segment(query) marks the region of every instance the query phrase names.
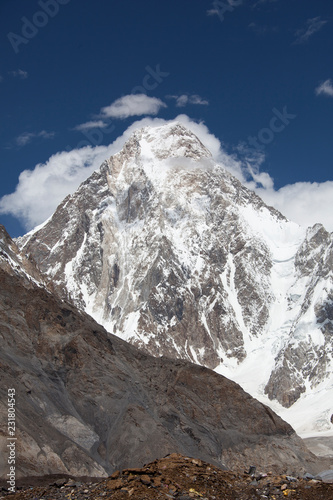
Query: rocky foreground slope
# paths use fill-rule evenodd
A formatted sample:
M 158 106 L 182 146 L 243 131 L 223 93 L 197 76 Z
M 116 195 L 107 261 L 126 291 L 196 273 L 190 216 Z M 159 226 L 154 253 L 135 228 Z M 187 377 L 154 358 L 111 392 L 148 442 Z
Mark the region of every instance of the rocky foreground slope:
M 116 469 L 127 467 L 136 467 L 169 453 L 176 452 L 230 468 L 247 466 L 253 463 L 261 468 L 290 473 L 304 471 L 315 472 L 326 467 L 309 452 L 291 427 L 268 408 L 254 399 L 233 382 L 208 369 L 185 361 L 151 357 L 107 332 L 90 317 L 65 301 L 58 298 L 32 277 L 30 270 L 17 260 L 13 268 L 10 264 L 18 250 L 2 229 L 0 236 L 2 250 L 0 256 L 0 315 L 1 337 L 0 366 L 1 387 L 0 410 L 1 477 L 6 478 L 8 466 L 7 390 L 15 388 L 16 410 L 16 477 L 56 474 L 69 474 L 77 476 L 106 476 Z
M 158 127 L 147 127 L 134 133 L 122 150 L 108 160 L 70 196 L 63 201 L 49 221 L 17 241 L 23 253 L 35 259 L 41 271 L 51 279 L 59 294 L 87 312 L 108 330 L 153 355 L 185 359 L 209 367 L 239 382 L 254 396 L 267 396 L 288 408 L 302 400 L 306 401 L 294 424 L 304 423 L 304 431 L 331 430 L 330 418 L 333 411 L 328 395 L 333 390 L 333 292 L 332 271 L 333 263 L 332 236 L 319 224 L 307 230 L 287 220 L 245 187 L 212 158 L 211 154 L 195 135 L 178 122 Z
M 110 477 L 102 481 L 75 480 L 67 478 L 45 478 L 39 481 L 39 485 L 32 488 L 24 489 L 15 495 L 5 496 L 9 500 L 34 500 L 38 498 L 52 498 L 52 500 L 85 499 L 91 499 L 102 498 L 116 500 L 125 500 L 129 498 L 137 500 L 175 499 L 184 500 L 198 499 L 205 500 L 234 500 L 271 499 L 277 500 L 287 498 L 297 500 L 333 500 L 333 470 L 330 476 L 324 473 L 322 482 L 321 475 L 316 479 L 307 474 L 307 479 L 285 475 L 276 475 L 271 472 L 258 471 L 253 467 L 247 471 L 224 471 L 206 462 L 177 454 L 172 454 L 164 458 L 148 464 L 142 468 L 133 468 L 117 471 Z

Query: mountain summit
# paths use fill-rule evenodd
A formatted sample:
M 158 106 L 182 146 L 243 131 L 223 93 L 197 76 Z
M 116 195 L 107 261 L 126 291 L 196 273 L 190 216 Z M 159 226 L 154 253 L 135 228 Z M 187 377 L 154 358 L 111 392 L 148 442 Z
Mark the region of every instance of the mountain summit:
M 208 150 L 194 134 L 178 122 L 158 127 L 147 127 L 136 131 L 120 151 L 108 160 L 70 196 L 65 199 L 45 224 L 16 241 L 22 252 L 33 257 L 42 273 L 47 275 L 60 295 L 68 298 L 111 332 L 153 355 L 187 359 L 214 369 L 238 382 L 253 395 L 274 400 L 286 408 L 306 410 L 308 415 L 296 429 L 302 432 L 329 430 L 332 410 L 326 394 L 333 384 L 332 373 L 333 328 L 332 237 L 320 224 L 306 230 L 290 221 L 246 188 L 220 164 L 216 163 Z

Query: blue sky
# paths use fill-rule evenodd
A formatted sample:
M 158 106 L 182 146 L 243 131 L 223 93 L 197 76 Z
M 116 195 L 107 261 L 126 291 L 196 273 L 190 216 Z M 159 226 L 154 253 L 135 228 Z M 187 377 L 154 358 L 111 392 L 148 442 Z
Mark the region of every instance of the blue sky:
M 0 68 L 1 130 L 0 153 L 1 164 L 0 221 L 13 237 L 23 234 L 50 215 L 62 198 L 75 189 L 105 158 L 119 149 L 131 130 L 138 126 L 172 120 L 179 116 L 216 150 L 217 159 L 223 158 L 242 181 L 293 220 L 306 225 L 319 221 L 333 231 L 333 188 L 332 169 L 333 147 L 333 3 L 327 0 L 170 0 L 166 2 L 127 0 L 120 2 L 105 0 L 0 0 L 1 63 Z

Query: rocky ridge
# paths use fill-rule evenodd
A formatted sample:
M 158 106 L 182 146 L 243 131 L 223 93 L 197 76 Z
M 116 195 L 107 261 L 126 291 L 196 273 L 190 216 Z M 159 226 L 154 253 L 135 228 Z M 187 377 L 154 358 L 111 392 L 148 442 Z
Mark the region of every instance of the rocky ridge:
M 108 160 L 70 196 L 66 198 L 46 224 L 16 241 L 22 253 L 34 257 L 40 270 L 52 281 L 58 293 L 92 316 L 109 331 L 153 355 L 185 359 L 211 368 L 242 384 L 251 394 L 277 401 L 286 408 L 310 396 L 318 397 L 332 389 L 333 330 L 332 237 L 320 224 L 306 230 L 287 220 L 245 187 L 212 158 L 210 153 L 194 134 L 177 122 L 160 127 L 148 127 L 134 133 L 122 150 Z M 305 430 L 329 430 L 332 410 L 328 403 L 321 403 L 320 415 L 310 415 Z M 255 368 L 262 365 L 260 373 Z
M 0 262 L 1 268 L 5 270 L 7 273 L 19 276 L 25 280 L 32 281 L 39 286 L 45 286 L 46 284 L 45 276 L 39 271 L 31 255 L 27 257 L 19 251 L 17 246 L 7 232 L 4 226 L 0 225 Z M 48 285 L 52 288 L 51 284 Z

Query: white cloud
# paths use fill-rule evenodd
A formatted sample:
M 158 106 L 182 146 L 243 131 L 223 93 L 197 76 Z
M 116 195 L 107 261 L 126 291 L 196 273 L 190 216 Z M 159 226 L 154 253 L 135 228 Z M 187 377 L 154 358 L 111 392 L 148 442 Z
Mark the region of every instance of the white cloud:
M 201 105 L 208 105 L 209 103 L 208 101 L 204 99 L 197 95 L 193 95 L 191 96 L 190 97 L 190 104 Z
M 184 107 L 189 104 L 198 105 L 208 105 L 209 103 L 208 101 L 202 98 L 198 95 L 191 95 L 183 94 L 179 96 L 175 95 L 166 96 L 169 98 L 175 99 L 176 101 L 176 106 L 179 107 Z
M 17 70 L 8 72 L 10 75 L 14 77 L 18 77 L 19 78 L 24 79 L 28 78 L 28 74 L 27 72 L 20 69 Z
M 18 136 L 15 141 L 18 146 L 22 147 L 30 143 L 33 139 L 38 138 L 49 139 L 54 137 L 55 133 L 53 132 L 48 132 L 44 130 L 41 131 L 37 133 L 31 132 L 25 132 Z
M 76 126 L 73 130 L 79 131 L 83 131 L 90 130 L 94 128 L 105 128 L 107 125 L 104 121 L 100 120 L 97 120 L 93 121 L 89 121 Z
M 13 215 L 19 219 L 28 230 L 46 220 L 54 211 L 59 203 L 69 194 L 74 192 L 82 181 L 101 165 L 104 160 L 119 151 L 134 131 L 146 126 L 159 126 L 171 122 L 160 118 L 145 117 L 129 126 L 126 131 L 111 144 L 107 146 L 86 147 L 68 152 L 61 152 L 54 155 L 44 164 L 39 164 L 32 170 L 26 170 L 21 173 L 18 184 L 14 193 L 4 196 L 0 201 L 0 213 Z M 241 161 L 238 156 L 227 154 L 221 145 L 220 141 L 210 132 L 204 123 L 195 122 L 185 114 L 181 114 L 171 121 L 178 121 L 191 130 L 211 152 L 215 160 L 221 164 L 249 188 L 255 191 L 268 204 L 273 206 L 282 212 L 287 217 L 303 226 L 308 226 L 318 222 L 322 223 L 328 230 L 333 231 L 333 213 L 331 209 L 333 196 L 333 181 L 318 183 L 301 182 L 283 187 L 278 190 L 274 189 L 274 181 L 268 173 L 260 170 L 263 160 L 263 155 L 252 156 L 247 162 L 246 157 Z M 246 155 L 245 149 L 242 156 Z
M 276 191 L 272 188 L 268 189 L 259 188 L 255 190 L 260 197 L 269 205 L 273 206 L 286 216 L 286 217 L 302 226 L 311 226 L 318 222 L 322 223 L 327 230 L 333 231 L 333 213 L 332 209 L 333 189 L 333 181 L 328 181 L 321 183 L 299 182 L 291 185 L 287 185 Z
M 333 85 L 331 80 L 329 79 L 319 85 L 315 90 L 316 95 L 320 95 L 321 94 L 333 97 Z
M 14 193 L 4 196 L 0 201 L 0 213 L 10 214 L 19 219 L 27 230 L 31 229 L 45 220 L 52 214 L 59 203 L 70 193 L 74 192 L 82 181 L 84 181 L 94 170 L 98 168 L 109 154 L 107 147 L 101 146 L 93 148 L 89 146 L 84 148 L 67 152 L 61 152 L 54 155 L 44 164 L 37 164 L 33 170 L 25 170 L 20 174 L 18 184 Z
M 321 29 L 327 22 L 328 21 L 323 20 L 322 21 L 320 16 L 313 18 L 307 20 L 305 27 L 298 30 L 295 32 L 296 39 L 294 42 L 295 44 L 299 44 L 307 42 L 310 37 Z
M 122 97 L 113 102 L 110 106 L 104 107 L 101 110 L 101 117 L 123 119 L 133 116 L 148 115 L 157 115 L 161 108 L 167 107 L 163 101 L 154 97 L 150 97 L 145 94 L 130 94 Z

